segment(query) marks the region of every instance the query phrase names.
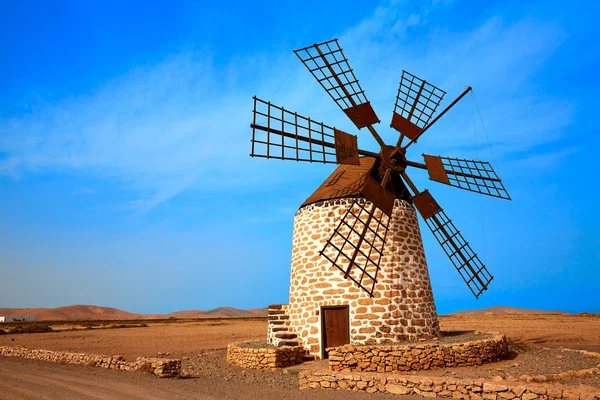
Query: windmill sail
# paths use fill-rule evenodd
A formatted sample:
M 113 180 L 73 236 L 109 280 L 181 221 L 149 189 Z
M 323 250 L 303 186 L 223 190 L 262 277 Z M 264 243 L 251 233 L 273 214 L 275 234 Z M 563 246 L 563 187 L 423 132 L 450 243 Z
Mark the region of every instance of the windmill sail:
M 380 122 L 358 81 L 343 52 L 336 39 L 335 39 L 293 51 L 294 52 L 315 78 L 339 106 L 359 129 Z
M 289 111 L 258 98 L 254 97 L 254 116 L 252 125 L 252 145 L 251 156 L 256 157 L 312 162 L 359 165 L 359 160 L 356 136 L 347 133 Z
M 448 257 L 476 298 L 480 296 L 482 292 L 486 290 L 493 278 L 485 266 L 464 239 L 462 235 L 428 191 L 424 191 L 413 197 L 413 203 L 423 218 Z
M 345 278 L 353 281 L 372 297 L 380 268 L 380 264 L 387 235 L 390 218 L 372 204 L 357 196 L 341 219 L 338 225 L 320 253 L 343 273 Z
M 434 156 L 424 154 L 425 163 L 431 180 L 452 186 L 486 195 L 511 200 L 510 196 L 489 162 L 453 158 Z
M 412 140 L 416 138 L 429 122 L 443 98 L 446 92 L 415 76 L 405 71 L 403 71 L 399 87 L 392 119 L 391 126 L 405 136 Z

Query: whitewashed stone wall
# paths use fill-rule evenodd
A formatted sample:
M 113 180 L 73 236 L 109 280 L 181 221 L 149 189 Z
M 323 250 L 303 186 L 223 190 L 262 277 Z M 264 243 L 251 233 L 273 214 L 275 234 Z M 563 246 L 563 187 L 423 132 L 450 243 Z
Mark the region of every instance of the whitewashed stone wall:
M 348 305 L 350 316 L 350 343 L 383 343 L 401 340 L 417 340 L 439 336 L 439 327 L 416 213 L 413 206 L 402 200 L 396 200 L 382 259 L 373 298 L 351 281 L 344 278 L 342 272 L 319 254 L 351 203 L 347 198 L 323 201 L 303 207 L 297 211 L 294 223 L 290 293 L 290 298 L 288 310 L 290 331 L 297 333 L 299 339 L 312 355 L 320 358 L 322 351 L 320 341 L 320 306 Z

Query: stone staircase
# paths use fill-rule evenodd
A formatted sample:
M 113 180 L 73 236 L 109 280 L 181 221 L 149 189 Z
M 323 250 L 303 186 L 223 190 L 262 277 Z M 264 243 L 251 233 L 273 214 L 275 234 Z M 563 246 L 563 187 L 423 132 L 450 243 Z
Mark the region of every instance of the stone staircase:
M 289 321 L 289 316 L 287 313 L 288 304 L 273 304 L 268 307 L 268 327 L 267 342 L 272 345 L 277 347 L 288 346 L 303 346 L 302 342 L 295 333 L 290 330 Z M 302 362 L 315 360 L 315 357 L 306 352 Z
M 289 330 L 289 316 L 287 313 L 287 304 L 273 304 L 268 307 L 268 336 L 267 341 L 268 343 L 277 347 L 286 346 L 300 346 L 301 343 L 296 334 Z

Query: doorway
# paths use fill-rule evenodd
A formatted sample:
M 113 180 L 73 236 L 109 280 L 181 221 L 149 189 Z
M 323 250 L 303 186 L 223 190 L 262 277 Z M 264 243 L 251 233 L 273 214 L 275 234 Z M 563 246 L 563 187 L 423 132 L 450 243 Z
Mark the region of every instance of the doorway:
M 321 308 L 321 341 L 323 358 L 328 358 L 328 355 L 325 349 L 329 347 L 335 347 L 350 343 L 349 307 L 347 306 L 325 306 Z

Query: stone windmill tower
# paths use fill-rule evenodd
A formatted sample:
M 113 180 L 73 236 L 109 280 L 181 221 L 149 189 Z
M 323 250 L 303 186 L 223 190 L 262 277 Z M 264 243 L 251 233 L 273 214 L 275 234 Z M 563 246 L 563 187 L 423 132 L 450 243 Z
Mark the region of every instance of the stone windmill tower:
M 306 347 L 313 356 L 326 357 L 326 348 L 349 343 L 387 342 L 424 339 L 439 336 L 439 326 L 416 211 L 420 214 L 475 297 L 485 291 L 493 278 L 428 190 L 419 191 L 407 174 L 407 167 L 426 169 L 431 180 L 479 193 L 505 199 L 511 199 L 489 163 L 423 154 L 424 164 L 406 159 L 406 150 L 441 117 L 470 91 L 469 87 L 432 120 L 433 115 L 445 95 L 444 91 L 403 70 L 390 127 L 401 133 L 395 145 L 386 145 L 372 125 L 380 122 L 364 93 L 336 39 L 297 50 L 296 54 L 317 80 L 359 130 L 366 127 L 381 147 L 378 153 L 358 149 L 357 137 L 254 97 L 254 117 L 252 125 L 252 156 L 310 162 L 341 164 L 301 206 L 295 214 L 289 304 L 273 306 L 270 311 L 269 342 L 276 344 L 292 344 L 295 340 Z

